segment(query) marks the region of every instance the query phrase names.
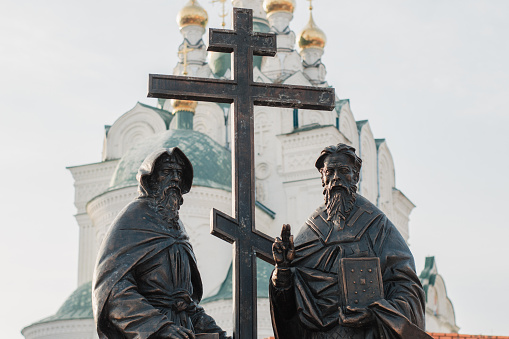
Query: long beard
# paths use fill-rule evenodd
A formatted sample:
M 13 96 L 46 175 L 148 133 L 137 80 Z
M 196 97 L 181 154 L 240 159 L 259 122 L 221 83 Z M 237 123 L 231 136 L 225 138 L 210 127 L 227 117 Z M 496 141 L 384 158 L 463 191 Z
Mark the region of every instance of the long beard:
M 178 227 L 179 213 L 179 208 L 183 201 L 181 192 L 179 188 L 180 187 L 170 186 L 161 191 L 159 195 L 158 193 L 155 198 L 155 206 L 157 211 L 162 217 L 170 226 L 174 228 Z
M 332 222 L 334 226 L 338 227 L 340 229 L 344 228 L 341 225 L 341 220 L 346 220 L 346 219 L 353 208 L 356 198 L 355 194 L 356 188 L 355 186 L 349 187 L 340 184 L 333 187 L 328 184 L 324 189 L 324 194 L 325 204 L 328 216 L 327 220 Z

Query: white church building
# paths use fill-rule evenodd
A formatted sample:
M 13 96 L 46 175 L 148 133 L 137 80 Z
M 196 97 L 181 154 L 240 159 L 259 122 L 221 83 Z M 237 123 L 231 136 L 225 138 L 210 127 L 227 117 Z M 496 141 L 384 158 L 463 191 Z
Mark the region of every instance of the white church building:
M 193 163 L 195 177 L 191 191 L 185 195 L 180 215 L 192 242 L 204 284 L 204 299 L 201 304 L 223 329 L 232 334 L 232 316 L 231 245 L 210 234 L 210 210 L 214 208 L 229 214 L 232 207 L 231 194 L 230 105 L 210 103 L 160 99 L 156 108 L 139 102 L 105 129 L 101 162 L 69 167 L 75 182 L 76 219 L 80 230 L 79 241 L 78 287 L 55 314 L 25 327 L 21 332 L 26 339 L 97 339 L 91 304 L 91 282 L 98 248 L 112 221 L 123 207 L 138 196 L 135 175 L 146 155 L 159 148 L 179 147 Z M 295 235 L 307 218 L 323 201 L 321 182 L 314 163 L 323 147 L 341 142 L 352 145 L 363 161 L 359 192 L 382 210 L 392 221 L 407 242 L 409 237 L 409 217 L 414 205 L 395 185 L 394 163 L 387 140 L 375 138 L 370 121 L 356 121 L 347 99 L 337 97 L 335 111 L 316 111 L 256 106 L 255 113 L 256 228 L 272 236 L 278 236 L 282 223 L 290 223 Z M 326 87 L 329 83 L 326 78 L 326 69 L 321 59 L 326 47 L 326 34 L 318 28 L 311 15 L 308 23 L 297 36 L 290 26 L 297 0 L 232 0 L 234 6 L 254 9 L 254 31 L 276 33 L 278 50 L 276 57 L 254 57 L 254 78 L 257 82 Z M 222 79 L 229 79 L 231 72 L 231 54 L 208 53 L 204 36 L 208 15 L 198 2 L 192 0 L 182 8 L 177 17 L 183 40 L 178 48 L 180 60 L 174 70 L 173 74 Z M 421 279 L 427 294 L 426 322 L 428 332 L 457 332 L 453 307 L 447 296 L 443 280 L 437 272 L 434 258 L 428 258 Z M 260 339 L 273 336 L 268 301 L 268 278 L 272 269 L 269 264 L 259 262 L 258 295 L 258 334 Z

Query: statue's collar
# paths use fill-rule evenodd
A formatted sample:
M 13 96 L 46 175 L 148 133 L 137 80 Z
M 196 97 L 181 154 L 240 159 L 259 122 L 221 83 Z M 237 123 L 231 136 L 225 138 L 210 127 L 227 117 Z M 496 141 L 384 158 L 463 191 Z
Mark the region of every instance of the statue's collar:
M 325 205 L 320 206 L 307 221 L 308 226 L 315 232 L 323 243 L 328 245 L 334 243 L 355 241 L 359 240 L 362 235 L 372 222 L 381 212 L 363 197 L 358 195 L 354 206 L 344 222 L 346 226 L 340 230 L 327 220 L 327 213 Z

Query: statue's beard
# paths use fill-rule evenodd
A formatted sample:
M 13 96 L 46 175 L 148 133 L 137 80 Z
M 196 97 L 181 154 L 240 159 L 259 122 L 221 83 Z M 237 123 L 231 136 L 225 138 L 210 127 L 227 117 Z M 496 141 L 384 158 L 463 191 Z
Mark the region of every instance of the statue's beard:
M 170 227 L 177 227 L 179 218 L 179 208 L 183 201 L 181 192 L 178 186 L 171 185 L 161 190 L 159 194 L 156 195 L 155 200 L 156 209 L 163 219 L 170 224 Z
M 357 186 L 353 185 L 349 187 L 339 183 L 331 185 L 326 185 L 323 192 L 324 193 L 325 205 L 328 217 L 327 220 L 332 222 L 336 226 L 342 229 L 341 220 L 346 220 L 346 219 L 353 208 L 356 198 L 355 192 Z

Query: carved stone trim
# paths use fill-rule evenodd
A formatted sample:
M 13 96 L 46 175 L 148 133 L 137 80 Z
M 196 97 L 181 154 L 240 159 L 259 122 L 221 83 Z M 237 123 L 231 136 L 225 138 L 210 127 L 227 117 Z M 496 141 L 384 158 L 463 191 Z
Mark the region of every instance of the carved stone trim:
M 49 338 L 56 339 L 94 339 L 98 337 L 95 331 L 96 327 L 93 319 L 74 319 L 72 320 L 62 320 L 51 322 L 34 324 L 23 329 L 22 332 L 26 339 L 45 339 Z

